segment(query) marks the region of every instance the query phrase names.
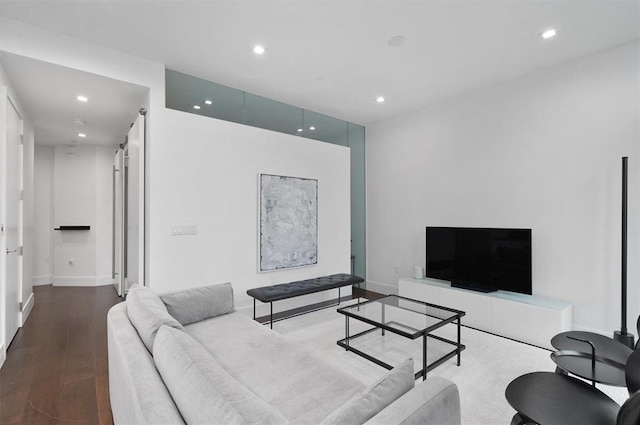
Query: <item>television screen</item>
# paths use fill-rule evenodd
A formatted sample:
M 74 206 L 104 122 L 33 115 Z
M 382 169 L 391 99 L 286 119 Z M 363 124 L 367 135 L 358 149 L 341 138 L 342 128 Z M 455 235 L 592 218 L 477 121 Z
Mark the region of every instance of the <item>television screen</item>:
M 484 291 L 503 290 L 528 294 L 532 294 L 531 229 L 458 228 L 454 227 L 426 227 L 426 277 L 449 281 L 455 286 Z

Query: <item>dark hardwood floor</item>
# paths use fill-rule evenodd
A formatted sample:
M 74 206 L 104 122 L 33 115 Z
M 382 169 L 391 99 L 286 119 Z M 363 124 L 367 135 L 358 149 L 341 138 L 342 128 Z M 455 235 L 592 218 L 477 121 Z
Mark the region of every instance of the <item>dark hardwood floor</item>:
M 120 301 L 112 286 L 92 287 L 54 287 L 47 285 L 34 287 L 35 304 L 25 326 L 18 331 L 7 352 L 7 358 L 0 371 L 0 425 L 34 424 L 113 424 L 108 391 L 108 371 L 106 315 L 109 308 Z
M 106 314 L 110 307 L 120 302 L 113 287 L 54 287 L 46 285 L 34 287 L 35 305 L 24 327 L 20 329 L 9 347 L 6 360 L 0 371 L 0 425 L 61 424 L 86 424 L 113 425 L 109 400 Z M 365 298 L 372 299 L 383 295 L 363 290 L 360 295 Z M 283 315 L 301 312 L 319 307 L 315 305 L 282 313 Z M 354 299 L 358 292 L 354 287 Z

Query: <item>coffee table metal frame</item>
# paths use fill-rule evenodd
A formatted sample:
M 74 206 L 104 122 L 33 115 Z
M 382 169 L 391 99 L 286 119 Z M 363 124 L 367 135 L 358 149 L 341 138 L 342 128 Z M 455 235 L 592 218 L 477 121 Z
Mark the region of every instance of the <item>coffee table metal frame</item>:
M 338 345 L 364 358 L 390 370 L 394 367 L 350 345 L 349 341 L 380 329 L 384 337 L 386 331 L 414 340 L 422 337 L 422 369 L 415 373 L 415 379 L 421 377 L 426 380 L 426 373 L 452 357 L 457 356 L 457 366 L 461 365 L 461 352 L 467 347 L 461 343 L 461 319 L 466 312 L 396 295 L 389 295 L 384 297 L 337 309 L 338 313 L 345 315 L 345 338 L 337 341 Z M 390 303 L 384 302 L 394 300 L 404 300 L 452 313 L 450 317 L 444 319 L 393 304 L 393 307 L 402 309 L 438 319 L 439 322 L 422 329 L 418 329 L 393 321 L 385 322 L 385 307 Z M 427 363 L 427 338 L 432 338 L 452 345 L 456 348 L 430 363 Z M 381 322 L 358 314 L 360 307 L 376 302 L 382 306 Z M 455 321 L 457 328 L 457 342 L 435 335 L 430 334 L 435 330 Z M 349 334 L 349 322 L 350 318 L 369 324 L 375 327 L 353 335 Z M 404 328 L 413 331 L 405 331 L 392 326 L 393 324 L 402 326 Z

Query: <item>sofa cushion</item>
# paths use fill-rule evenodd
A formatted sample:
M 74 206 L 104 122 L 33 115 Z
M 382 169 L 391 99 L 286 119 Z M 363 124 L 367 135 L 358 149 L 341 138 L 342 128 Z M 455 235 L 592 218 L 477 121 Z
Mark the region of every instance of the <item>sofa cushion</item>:
M 163 325 L 159 331 L 154 344 L 154 361 L 159 372 L 187 424 L 284 424 L 288 423 L 284 416 L 230 376 L 213 358 L 204 347 L 187 334 Z
M 345 371 L 320 357 L 313 344 L 307 346 L 294 342 L 286 335 L 279 334 L 260 324 L 241 311 L 236 312 L 205 320 L 185 326 L 185 332 L 205 347 L 219 365 L 239 382 L 285 416 L 290 423 L 317 425 L 326 417 L 355 395 L 364 390 L 367 386 L 358 379 L 360 372 L 349 369 Z M 339 362 L 343 360 L 341 350 L 337 350 L 329 356 Z
M 338 425 L 342 424 L 361 425 L 381 411 L 414 387 L 415 383 L 413 368 L 413 359 L 410 358 L 403 361 L 386 375 L 362 393 L 355 396 L 341 407 L 333 412 L 321 422 L 321 425 Z
M 159 328 L 164 325 L 172 327 L 180 330 L 184 330 L 181 324 L 169 314 L 164 304 L 157 294 L 148 288 L 135 285 L 129 290 L 126 301 L 128 318 L 136 329 L 139 335 L 149 352 L 153 354 L 153 345 Z
M 233 291 L 231 283 L 224 283 L 208 286 L 195 288 L 162 294 L 160 297 L 164 303 L 170 315 L 183 325 L 197 322 L 202 320 L 220 315 L 229 313 L 234 311 L 234 304 Z

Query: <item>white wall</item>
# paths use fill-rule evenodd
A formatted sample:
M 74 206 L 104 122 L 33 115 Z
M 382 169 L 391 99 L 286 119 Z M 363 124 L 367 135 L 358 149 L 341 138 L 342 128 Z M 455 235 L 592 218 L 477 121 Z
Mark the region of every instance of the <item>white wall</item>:
M 96 269 L 95 273 L 98 284 L 109 284 L 113 282 L 112 275 L 112 244 L 113 232 L 112 228 L 113 224 L 112 220 L 113 214 L 113 200 L 112 196 L 113 190 L 113 169 L 116 147 L 100 146 L 96 146 L 96 165 L 95 169 L 96 183 L 96 257 L 95 261 Z
M 335 273 L 350 272 L 350 154 L 348 148 L 298 137 L 166 109 L 164 133 L 173 143 L 170 149 L 159 149 L 155 143 L 152 165 L 153 209 L 151 213 L 151 287 L 159 291 L 230 281 L 234 284 L 237 307 L 247 306 L 251 302 L 245 291 L 250 288 Z M 318 264 L 310 267 L 267 273 L 258 273 L 258 173 L 266 173 L 318 179 Z M 170 231 L 171 224 L 197 223 L 198 236 L 171 236 Z
M 425 263 L 425 226 L 516 227 L 533 228 L 533 294 L 572 302 L 574 327 L 609 332 L 619 327 L 621 156 L 630 156 L 629 253 L 629 327 L 635 334 L 635 321 L 640 311 L 639 273 L 640 215 L 639 46 L 634 44 L 498 85 L 391 120 L 367 128 L 367 257 L 369 288 L 390 291 L 396 290 L 398 276 L 412 276 L 412 266 Z
M 35 240 L 34 263 L 34 272 L 33 285 L 39 285 L 51 284 L 53 279 L 53 230 L 54 226 L 53 219 L 53 181 L 54 147 L 50 146 L 37 145 L 35 149 L 34 170 L 34 230 Z
M 115 148 L 84 146 L 77 147 L 75 154 L 68 154 L 66 146 L 56 146 L 54 150 L 53 183 L 53 224 L 56 228 L 62 225 L 90 225 L 90 231 L 53 231 L 53 285 L 70 286 L 85 286 L 104 285 L 112 283 L 111 274 L 112 202 L 112 167 Z
M 55 146 L 54 166 L 53 219 L 55 228 L 64 225 L 91 225 L 91 231 L 55 231 L 53 236 L 54 242 L 54 285 L 91 285 L 95 279 L 96 271 L 95 261 L 96 255 L 96 208 L 95 195 L 96 191 L 95 166 L 95 148 L 85 147 L 79 147 L 76 154 L 67 154 L 67 146 Z
M 247 306 L 250 302 L 244 291 L 251 287 L 338 272 L 348 272 L 350 268 L 349 206 L 349 157 L 347 148 L 306 140 L 302 142 L 296 137 L 164 109 L 164 65 L 125 54 L 94 44 L 9 19 L 0 17 L 0 49 L 13 53 L 148 87 L 150 91 L 148 100 L 146 161 L 147 167 L 147 228 L 148 284 L 158 291 L 225 281 L 234 282 L 237 307 Z M 320 216 L 319 264 L 314 267 L 257 275 L 257 172 L 267 172 L 308 177 L 318 176 L 320 188 Z M 197 223 L 199 235 L 176 237 L 170 235 L 170 224 Z

